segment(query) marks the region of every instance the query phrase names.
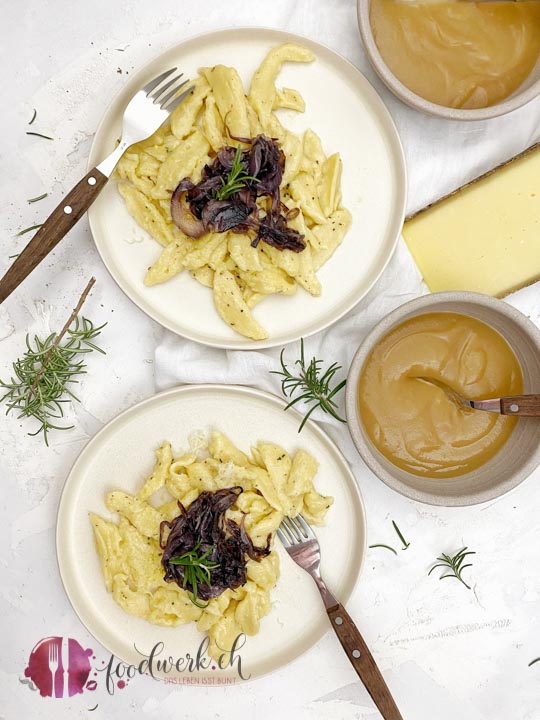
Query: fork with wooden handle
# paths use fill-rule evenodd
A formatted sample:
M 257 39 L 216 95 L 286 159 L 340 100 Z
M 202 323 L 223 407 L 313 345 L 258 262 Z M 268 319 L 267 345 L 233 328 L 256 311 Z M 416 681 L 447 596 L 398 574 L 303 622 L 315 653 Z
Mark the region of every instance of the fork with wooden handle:
M 169 117 L 171 113 L 187 96 L 191 91 L 192 87 L 182 90 L 190 82 L 181 74 L 175 74 L 178 68 L 174 67 L 157 76 L 134 95 L 127 106 L 123 116 L 122 136 L 118 146 L 110 155 L 78 182 L 51 214 L 4 275 L 0 281 L 0 304 L 5 300 L 58 243 L 77 222 L 95 200 L 107 182 L 118 162 L 128 147 L 152 135 Z
M 312 529 L 302 516 L 298 514 L 295 518 L 285 517 L 277 531 L 278 536 L 291 558 L 313 578 L 319 590 L 332 626 L 338 637 L 349 659 L 381 714 L 384 720 L 404 720 L 383 677 L 358 629 L 345 609 L 328 589 L 320 574 L 320 548 L 319 543 Z

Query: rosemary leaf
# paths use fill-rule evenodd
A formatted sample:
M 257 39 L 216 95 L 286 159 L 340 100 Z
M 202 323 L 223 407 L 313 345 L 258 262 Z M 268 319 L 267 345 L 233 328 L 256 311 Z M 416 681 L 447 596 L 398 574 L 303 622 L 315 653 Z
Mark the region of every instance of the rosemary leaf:
M 392 520 L 392 524 L 399 538 L 403 545 L 403 550 L 405 550 L 411 545 L 405 539 L 403 535 L 395 522 L 395 521 Z
M 19 237 L 32 231 L 38 229 L 44 224 L 42 223 L 34 225 L 33 225 L 22 230 L 17 233 L 16 232 L 16 237 Z
M 540 657 L 537 657 L 529 663 L 528 662 L 528 667 L 530 667 L 535 664 L 535 663 L 540 662 Z
M 31 125 L 33 124 L 37 116 L 37 110 L 34 108 L 32 117 L 28 124 Z
M 31 204 L 39 201 L 47 197 L 48 197 L 48 193 L 45 193 L 41 195 L 27 200 L 28 203 Z
M 389 550 L 397 556 L 398 554 L 395 549 L 388 545 L 384 544 L 376 544 L 368 546 L 370 549 L 377 548 L 384 548 Z
M 304 417 L 299 427 L 300 433 L 311 414 L 318 408 L 330 415 L 340 422 L 347 422 L 337 412 L 337 404 L 333 398 L 346 385 L 346 378 L 333 387 L 332 386 L 335 374 L 342 368 L 335 362 L 324 371 L 321 367 L 324 361 L 314 358 L 306 365 L 304 349 L 304 342 L 302 337 L 300 347 L 300 358 L 294 362 L 299 368 L 297 376 L 290 371 L 284 361 L 284 348 L 281 352 L 280 357 L 281 371 L 269 371 L 282 377 L 281 383 L 282 391 L 285 397 L 292 398 L 285 408 L 286 410 L 301 402 L 311 406 Z
M 41 133 L 29 131 L 26 131 L 26 134 L 30 136 L 34 136 L 49 140 L 54 140 L 54 138 L 50 136 L 45 135 Z

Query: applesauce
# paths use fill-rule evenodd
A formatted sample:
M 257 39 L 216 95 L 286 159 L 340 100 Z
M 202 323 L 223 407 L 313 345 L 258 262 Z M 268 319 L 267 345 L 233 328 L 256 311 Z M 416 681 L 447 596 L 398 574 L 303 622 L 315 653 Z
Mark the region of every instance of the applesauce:
M 490 326 L 472 317 L 450 312 L 437 312 L 416 316 L 398 325 L 379 341 L 364 363 L 359 380 L 358 399 L 361 420 L 367 434 L 376 448 L 393 464 L 415 475 L 438 478 L 458 476 L 474 470 L 488 461 L 507 441 L 518 419 L 483 411 L 459 408 L 442 389 L 417 378 L 431 377 L 443 382 L 468 399 L 482 399 L 523 393 L 523 380 L 520 365 L 514 353 L 504 338 Z
M 540 0 L 485 2 L 478 3 L 458 0 L 444 0 L 440 2 L 419 2 L 415 0 L 371 0 L 370 18 L 374 39 L 383 59 L 396 78 L 413 92 L 431 102 L 451 108 L 482 108 L 496 104 L 511 95 L 529 76 L 540 56 Z

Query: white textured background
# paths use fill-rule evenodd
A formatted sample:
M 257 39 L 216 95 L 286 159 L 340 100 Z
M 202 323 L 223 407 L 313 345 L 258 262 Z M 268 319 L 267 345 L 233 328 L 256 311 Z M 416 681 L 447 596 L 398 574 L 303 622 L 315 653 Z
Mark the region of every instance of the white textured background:
M 0 420 L 1 543 L 0 616 L 0 718 L 123 718 L 128 716 L 201 720 L 236 717 L 264 719 L 276 716 L 340 720 L 377 718 L 377 714 L 332 634 L 291 666 L 255 683 L 223 689 L 167 686 L 141 677 L 111 698 L 101 689 L 70 700 L 44 700 L 20 683 L 32 645 L 46 635 L 71 635 L 105 659 L 107 655 L 79 624 L 64 595 L 55 562 L 54 530 L 56 509 L 64 480 L 73 461 L 90 436 L 119 411 L 175 382 L 200 379 L 185 366 L 195 360 L 203 378 L 251 383 L 278 392 L 277 382 L 258 371 L 274 365 L 276 353 L 271 351 L 249 358 L 243 353 L 211 352 L 170 336 L 143 315 L 118 290 L 99 261 L 84 219 L 13 297 L 0 307 L 0 377 L 6 377 L 10 364 L 22 351 L 26 331 L 42 333 L 61 327 L 91 273 L 99 280 L 84 312 L 97 322 L 110 322 L 102 338 L 108 357 L 94 356 L 79 394 L 84 403 L 75 407 L 77 429 L 55 435 L 48 450 L 14 418 Z M 406 150 L 410 182 L 409 210 L 415 209 L 532 144 L 540 135 L 540 100 L 505 118 L 469 125 L 428 119 L 406 108 L 387 93 L 368 66 L 358 38 L 353 0 L 229 0 L 225 4 L 212 0 L 95 0 L 85 3 L 62 0 L 3 0 L 0 42 L 3 93 L 1 162 L 1 272 L 26 240 L 13 237 L 19 229 L 42 220 L 84 171 L 91 138 L 103 111 L 130 72 L 171 44 L 202 31 L 248 25 L 271 26 L 310 36 L 338 50 L 363 70 L 381 93 L 396 121 Z M 438 509 L 414 503 L 388 490 L 360 463 L 344 427 L 326 426 L 352 464 L 367 506 L 369 542 L 396 542 L 390 523 L 395 518 L 412 546 L 397 558 L 383 550 L 370 550 L 360 586 L 349 607 L 378 660 L 407 720 L 535 720 L 540 717 L 540 664 L 527 668 L 528 662 L 540 655 L 539 504 L 539 471 L 514 492 L 496 502 L 468 509 Z M 425 291 L 407 251 L 401 245 L 383 277 L 355 311 L 329 332 L 310 341 L 309 349 L 348 365 L 356 345 L 371 326 L 393 307 Z M 425 575 L 432 561 L 442 551 L 455 551 L 465 543 L 477 551 L 470 573 L 474 591 Z M 510 301 L 540 325 L 539 284 L 514 295 Z M 31 129 L 55 136 L 54 143 L 24 135 L 34 106 L 39 114 Z M 48 192 L 48 199 L 30 206 L 25 199 Z

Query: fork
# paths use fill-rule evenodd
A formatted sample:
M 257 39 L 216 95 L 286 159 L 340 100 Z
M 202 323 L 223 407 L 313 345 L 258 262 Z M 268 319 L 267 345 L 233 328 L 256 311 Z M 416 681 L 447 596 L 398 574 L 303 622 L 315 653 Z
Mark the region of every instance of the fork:
M 154 78 L 134 95 L 124 111 L 122 133 L 120 143 L 113 152 L 79 181 L 54 210 L 13 263 L 0 281 L 0 304 L 4 301 L 13 291 L 46 256 L 76 223 L 95 200 L 107 182 L 118 162 L 128 147 L 152 135 L 168 118 L 173 111 L 187 96 L 194 89 L 190 87 L 179 93 L 190 81 L 183 78 L 183 73 L 175 75 L 178 68 L 174 67 Z
M 383 677 L 358 629 L 345 609 L 328 589 L 322 578 L 319 570 L 321 553 L 319 543 L 311 527 L 302 516 L 298 515 L 294 518 L 288 517 L 284 518 L 277 531 L 278 536 L 292 560 L 311 575 L 317 585 L 332 625 L 349 659 L 381 714 L 384 720 L 403 720 Z
M 56 642 L 50 642 L 48 649 L 48 659 L 49 669 L 51 673 L 52 682 L 51 697 L 56 697 L 55 680 L 56 674 L 59 666 L 58 647 Z

